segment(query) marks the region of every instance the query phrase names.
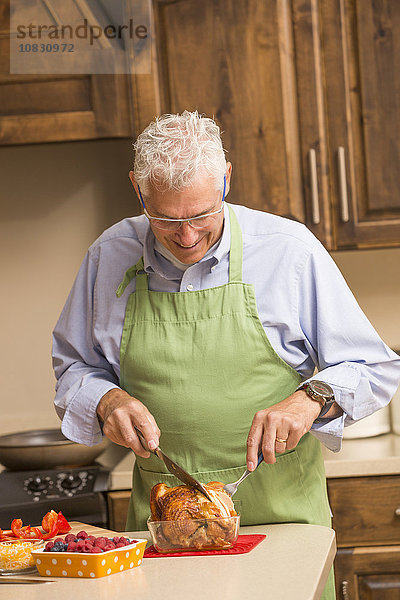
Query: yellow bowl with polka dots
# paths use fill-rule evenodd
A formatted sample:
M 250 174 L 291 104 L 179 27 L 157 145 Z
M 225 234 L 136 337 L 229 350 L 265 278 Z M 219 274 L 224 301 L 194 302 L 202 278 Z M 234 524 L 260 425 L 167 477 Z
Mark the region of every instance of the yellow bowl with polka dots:
M 36 567 L 41 576 L 88 578 L 97 578 L 125 571 L 141 565 L 147 540 L 141 539 L 136 539 L 133 543 L 120 548 L 100 553 L 52 552 L 47 552 L 43 549 L 31 551 L 36 563 Z

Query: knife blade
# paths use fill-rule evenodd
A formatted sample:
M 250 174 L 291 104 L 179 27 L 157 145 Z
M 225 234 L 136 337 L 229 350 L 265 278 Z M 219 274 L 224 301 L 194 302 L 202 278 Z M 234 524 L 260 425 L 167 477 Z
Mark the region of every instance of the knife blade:
M 185 484 L 194 488 L 206 496 L 209 501 L 213 501 L 209 495 L 205 487 L 198 481 L 194 478 L 186 471 L 170 458 L 158 447 L 154 450 L 150 450 L 147 445 L 146 441 L 141 431 L 135 426 L 135 430 L 144 449 L 156 455 L 159 459 L 163 461 L 169 471 Z
M 34 584 L 38 583 L 41 584 L 52 583 L 56 580 L 48 580 L 37 577 L 38 578 L 30 578 L 11 576 L 2 576 L 0 579 L 0 584 Z

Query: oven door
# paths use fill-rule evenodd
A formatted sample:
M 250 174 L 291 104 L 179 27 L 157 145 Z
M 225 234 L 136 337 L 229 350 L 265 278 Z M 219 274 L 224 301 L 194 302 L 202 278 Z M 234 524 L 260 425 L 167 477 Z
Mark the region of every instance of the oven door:
M 0 528 L 9 530 L 12 519 L 21 518 L 24 525 L 40 525 L 43 517 L 46 513 L 53 509 L 57 512 L 61 511 L 69 521 L 76 521 L 104 528 L 108 528 L 108 522 L 107 505 L 106 500 L 102 492 L 93 492 L 70 498 L 53 499 L 41 500 L 34 502 L 32 500 L 18 504 L 7 505 L 5 497 L 0 507 Z

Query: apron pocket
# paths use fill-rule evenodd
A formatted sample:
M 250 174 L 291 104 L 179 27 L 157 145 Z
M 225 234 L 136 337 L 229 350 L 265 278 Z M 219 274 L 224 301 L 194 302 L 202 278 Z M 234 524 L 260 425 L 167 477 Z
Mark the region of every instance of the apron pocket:
M 305 523 L 312 522 L 314 510 L 304 483 L 304 477 L 303 468 L 297 451 L 293 450 L 281 455 L 276 455 L 276 463 L 270 465 L 264 462 L 251 475 L 247 477 L 239 487 L 234 497 L 241 502 L 241 525 L 249 525 L 290 522 Z

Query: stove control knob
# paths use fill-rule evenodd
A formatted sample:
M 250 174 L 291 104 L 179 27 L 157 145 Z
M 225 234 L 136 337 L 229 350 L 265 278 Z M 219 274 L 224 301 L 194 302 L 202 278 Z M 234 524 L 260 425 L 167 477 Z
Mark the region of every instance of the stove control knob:
M 66 490 L 75 490 L 75 489 L 80 487 L 82 483 L 82 479 L 78 475 L 68 474 L 70 475 L 66 475 L 66 477 L 61 480 L 61 487 Z
M 36 476 L 36 477 L 30 479 L 27 483 L 27 489 L 31 491 L 32 492 L 41 492 L 47 489 L 49 484 L 47 481 L 43 480 L 40 476 Z

